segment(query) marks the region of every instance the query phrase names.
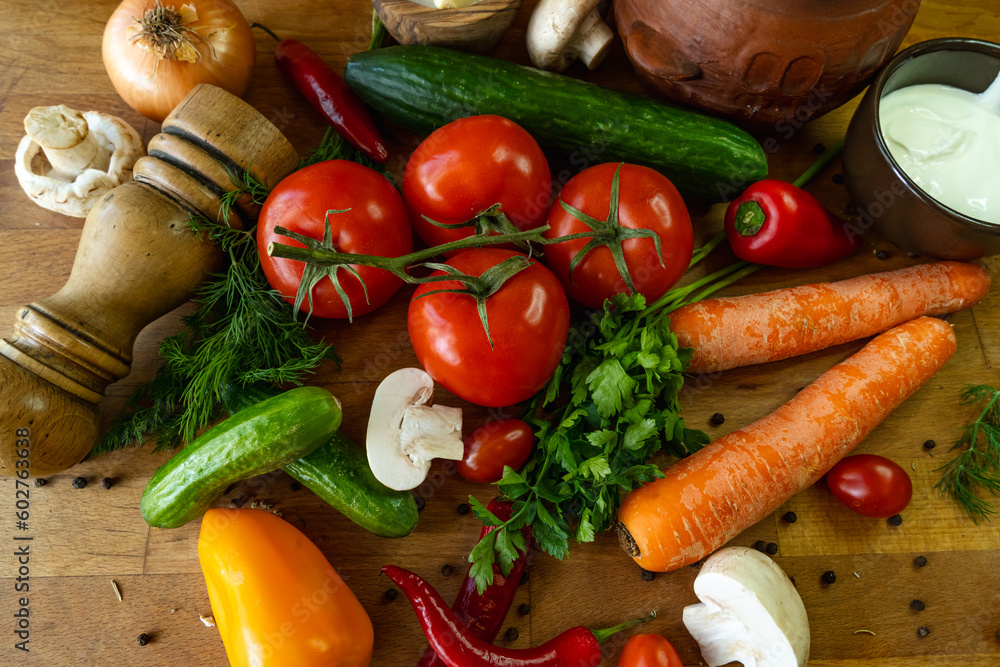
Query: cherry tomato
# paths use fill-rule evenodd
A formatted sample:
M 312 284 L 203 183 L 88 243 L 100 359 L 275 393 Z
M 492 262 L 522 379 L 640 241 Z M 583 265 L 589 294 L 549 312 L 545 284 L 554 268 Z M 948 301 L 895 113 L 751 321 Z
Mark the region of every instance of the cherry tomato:
M 513 276 L 485 302 L 493 346 L 492 350 L 480 319 L 476 299 L 466 294 L 431 292 L 462 287 L 456 280 L 423 284 L 415 291 L 408 310 L 409 335 L 418 360 L 433 379 L 455 395 L 472 403 L 489 407 L 508 406 L 527 399 L 544 387 L 560 361 L 568 332 L 569 306 L 561 285 L 554 274 L 533 259 L 530 266 Z M 485 248 L 465 251 L 454 256 L 446 264 L 476 277 L 516 253 L 505 249 Z M 445 275 L 440 270 L 432 275 Z
M 842 459 L 826 475 L 827 484 L 834 496 L 848 507 L 858 513 L 868 517 L 887 518 L 899 513 L 908 506 L 912 496 L 912 483 L 910 477 L 902 467 L 887 458 L 871 454 L 861 454 Z
M 619 659 L 618 667 L 682 667 L 683 664 L 676 651 L 664 637 L 656 634 L 640 634 L 632 636 L 625 646 Z
M 486 422 L 464 439 L 465 451 L 463 458 L 457 465 L 458 471 L 463 478 L 471 482 L 488 484 L 498 482 L 503 477 L 504 465 L 517 470 L 524 464 L 531 453 L 534 443 L 534 437 L 531 427 L 521 419 L 509 418 Z
M 272 242 L 303 248 L 299 242 L 275 233 L 274 228 L 279 226 L 316 239 L 323 239 L 325 218 L 328 214 L 331 225 L 333 245 L 340 252 L 394 257 L 412 252 L 412 231 L 404 202 L 392 184 L 378 172 L 351 161 L 333 160 L 318 163 L 292 173 L 274 188 L 262 208 L 258 222 L 257 245 L 262 268 L 270 284 L 288 303 L 293 303 L 303 274 L 304 263 L 292 260 L 267 256 L 267 246 Z M 345 270 L 338 271 L 340 282 L 351 303 L 353 317 L 368 313 L 385 304 L 403 282 L 386 270 L 371 267 L 354 266 L 367 287 L 367 301 L 364 286 Z M 301 310 L 308 312 L 313 302 L 312 315 L 329 318 L 347 318 L 348 311 L 329 278 L 325 278 L 312 289 L 311 296 L 303 300 Z M 340 214 L 327 211 L 346 210 Z
M 466 222 L 496 204 L 517 228 L 524 230 L 542 226 L 548 211 L 551 186 L 550 170 L 542 150 L 528 132 L 512 121 L 496 115 L 482 115 L 459 119 L 441 127 L 425 139 L 411 156 L 405 168 L 402 190 L 417 234 L 429 245 L 434 246 L 472 235 L 473 229 L 468 227 L 450 230 L 432 225 L 423 215 L 439 223 L 454 224 Z
M 660 239 L 661 253 L 657 254 L 654 238 L 632 238 L 623 240 L 623 256 L 636 289 L 651 302 L 666 293 L 688 269 L 693 250 L 693 231 L 689 213 L 677 189 L 666 177 L 647 167 L 623 164 L 620 172 L 618 220 L 621 227 L 653 230 Z M 605 299 L 617 294 L 630 291 L 615 264 L 611 250 L 605 246 L 592 249 L 576 267 L 570 280 L 569 264 L 591 239 L 580 238 L 546 246 L 546 262 L 563 284 L 569 297 L 589 308 L 601 308 Z M 590 227 L 562 207 L 559 200 L 598 220 L 608 220 L 612 183 L 618 164 L 607 163 L 591 167 L 579 173 L 566 184 L 551 208 L 548 219 L 551 228 L 544 236 L 551 238 L 590 231 Z

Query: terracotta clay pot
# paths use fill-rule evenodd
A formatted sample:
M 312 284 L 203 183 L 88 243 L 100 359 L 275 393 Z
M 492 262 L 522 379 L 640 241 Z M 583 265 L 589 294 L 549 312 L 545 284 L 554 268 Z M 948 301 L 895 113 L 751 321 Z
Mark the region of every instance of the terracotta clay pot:
M 683 0 L 615 0 L 615 12 L 618 29 L 635 70 L 649 93 L 725 117 L 754 130 L 786 132 L 835 108 L 856 95 L 896 51 L 916 15 L 921 0 Z

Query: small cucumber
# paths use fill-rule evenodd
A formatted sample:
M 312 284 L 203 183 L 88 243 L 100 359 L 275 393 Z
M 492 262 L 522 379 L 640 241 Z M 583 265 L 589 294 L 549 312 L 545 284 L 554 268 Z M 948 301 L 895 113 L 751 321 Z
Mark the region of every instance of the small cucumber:
M 377 535 L 389 538 L 405 538 L 413 529 L 419 519 L 416 501 L 410 493 L 391 490 L 376 479 L 369 466 L 365 450 L 339 432 L 326 443 L 308 455 L 284 467 L 285 471 L 356 524 Z
M 376 535 L 389 538 L 399 538 L 407 536 L 417 524 L 418 516 L 416 501 L 410 493 L 392 490 L 385 486 L 374 477 L 364 450 L 338 431 L 326 442 L 310 454 L 283 467 L 286 472 L 356 524 Z M 223 401 L 231 413 L 274 395 L 278 390 L 266 384 L 259 383 L 243 387 L 228 386 L 223 388 Z
M 329 439 L 340 426 L 342 415 L 339 402 L 327 390 L 317 387 L 298 387 L 245 408 L 199 436 L 157 470 L 144 491 L 140 505 L 143 516 L 150 526 L 172 528 L 181 526 L 203 514 L 231 483 L 277 469 L 310 453 Z

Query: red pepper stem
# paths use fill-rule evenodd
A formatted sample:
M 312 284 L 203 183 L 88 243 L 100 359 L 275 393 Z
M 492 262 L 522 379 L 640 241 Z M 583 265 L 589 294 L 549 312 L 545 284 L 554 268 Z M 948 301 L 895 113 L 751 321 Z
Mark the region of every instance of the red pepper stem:
M 801 188 L 806 184 L 818 173 L 840 155 L 844 147 L 845 139 L 843 137 L 826 150 L 815 163 L 810 166 L 800 177 L 791 183 L 796 187 Z
M 648 616 L 630 620 L 610 628 L 599 630 L 590 630 L 601 645 L 613 635 L 636 626 L 640 624 L 648 622 L 655 619 L 658 615 L 654 609 Z
M 272 30 L 262 24 L 255 22 L 250 23 L 250 28 L 258 28 L 262 30 L 270 36 L 277 42 L 280 42 L 281 40 Z

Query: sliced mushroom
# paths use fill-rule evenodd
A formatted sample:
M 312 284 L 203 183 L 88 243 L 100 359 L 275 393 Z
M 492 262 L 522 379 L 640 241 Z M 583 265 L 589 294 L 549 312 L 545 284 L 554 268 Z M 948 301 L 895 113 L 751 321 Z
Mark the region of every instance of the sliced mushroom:
M 804 667 L 808 660 L 810 641 L 808 618 L 801 598 L 789 578 L 772 559 L 756 550 L 744 547 L 730 547 L 718 551 L 706 560 L 694 582 L 694 591 L 702 603 L 685 607 L 683 611 L 683 622 L 700 646 L 703 658 L 711 667 L 715 667 L 737 661 L 748 667 Z
M 366 440 L 368 459 L 373 473 L 380 482 L 393 490 L 410 490 L 420 485 L 425 480 L 433 458 L 460 460 L 465 452 L 461 436 L 462 424 L 462 409 L 428 404 L 433 396 L 434 382 L 426 372 L 418 368 L 405 368 L 393 372 L 384 379 L 376 390 L 370 415 Z
M 132 127 L 117 117 L 95 111 L 81 112 L 61 106 L 33 107 L 24 120 L 26 135 L 18 146 L 15 162 L 15 172 L 24 191 L 40 206 L 73 217 L 86 217 L 95 202 L 108 191 L 132 178 L 132 166 L 145 152 L 141 137 Z
M 594 69 L 602 62 L 613 39 L 613 32 L 603 20 L 598 7 L 600 0 L 540 0 L 530 17 L 526 37 L 529 54 L 532 62 L 536 67 L 561 73 L 578 58 L 590 69 Z

